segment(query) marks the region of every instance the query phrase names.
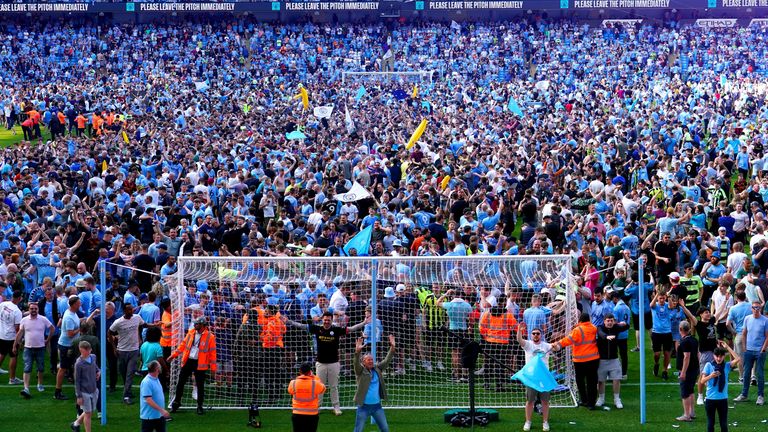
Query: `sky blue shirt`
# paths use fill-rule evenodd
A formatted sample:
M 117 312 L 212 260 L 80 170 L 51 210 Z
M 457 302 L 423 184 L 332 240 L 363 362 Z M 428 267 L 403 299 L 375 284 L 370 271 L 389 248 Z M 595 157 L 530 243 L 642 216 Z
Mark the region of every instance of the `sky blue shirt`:
M 716 379 L 710 379 L 706 384 L 707 387 L 706 392 L 706 398 L 709 400 L 722 400 L 728 398 L 728 376 L 731 370 L 731 365 L 729 361 L 724 364 L 725 373 Z M 715 368 L 712 362 L 710 362 L 705 365 L 703 373 L 704 375 L 708 375 L 714 372 Z M 722 392 L 719 391 L 717 383 L 719 379 L 725 379 L 725 385 Z
M 622 299 L 619 302 L 615 304 L 613 311 L 614 316 L 617 323 L 623 322 L 629 324 L 630 322 L 631 314 L 630 309 Z M 628 338 L 628 330 L 623 331 L 616 337 L 623 340 Z
M 165 406 L 164 394 L 159 379 L 155 378 L 148 374 L 142 381 L 140 385 L 140 419 L 145 420 L 154 420 L 162 417 L 162 413 L 149 405 L 146 401 L 146 397 L 151 397 L 156 404 L 161 407 Z
M 727 319 L 733 323 L 734 330 L 738 333 L 742 332 L 744 324 L 744 319 L 748 316 L 752 314 L 751 309 L 751 304 L 745 301 L 737 304 L 731 307 L 729 311 Z
M 592 302 L 590 315 L 592 324 L 597 327 L 603 324 L 605 314 L 613 312 L 613 303 L 607 301 L 604 298 L 600 304 L 595 301 Z
M 443 302 L 442 307 L 446 310 L 449 320 L 449 330 L 467 330 L 467 319 L 472 310 L 472 306 L 465 301 L 457 302 L 452 301 L 450 302 Z
M 528 338 L 532 339 L 531 333 L 534 329 L 538 329 L 542 330 L 542 336 L 544 336 L 544 327 L 547 323 L 548 319 L 552 312 L 550 308 L 542 306 L 537 307 L 532 307 L 525 310 L 523 314 L 523 321 L 525 322 L 528 333 Z
M 766 332 L 768 332 L 768 318 L 761 315 L 758 319 L 751 315 L 744 318 L 744 327 L 747 331 L 746 348 L 747 351 L 760 351 L 766 339 Z
M 58 344 L 65 347 L 71 347 L 72 343 L 72 338 L 70 338 L 66 332 L 79 329 L 80 325 L 80 320 L 77 314 L 67 309 L 64 313 L 62 319 L 62 328 L 61 334 L 59 338 Z
M 651 308 L 652 318 L 652 332 L 660 334 L 671 333 L 671 312 L 667 304 L 661 305 L 658 303 Z
M 373 405 L 381 403 L 380 392 L 379 390 L 380 386 L 380 380 L 378 374 L 375 370 L 371 370 L 372 378 L 367 392 L 364 400 L 364 404 L 369 405 Z

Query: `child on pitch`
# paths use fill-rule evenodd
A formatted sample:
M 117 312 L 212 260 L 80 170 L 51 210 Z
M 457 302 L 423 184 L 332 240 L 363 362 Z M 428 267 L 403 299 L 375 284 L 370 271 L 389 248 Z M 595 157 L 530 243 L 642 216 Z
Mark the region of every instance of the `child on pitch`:
M 74 372 L 75 390 L 78 406 L 82 409 L 82 413 L 70 426 L 74 432 L 80 432 L 80 426 L 83 425 L 86 432 L 91 432 L 91 422 L 92 414 L 97 408 L 99 396 L 98 385 L 98 381 L 100 378 L 100 370 L 97 364 L 96 357 L 92 352 L 92 348 L 89 342 L 85 341 L 80 341 L 79 346 L 80 356 L 75 363 Z

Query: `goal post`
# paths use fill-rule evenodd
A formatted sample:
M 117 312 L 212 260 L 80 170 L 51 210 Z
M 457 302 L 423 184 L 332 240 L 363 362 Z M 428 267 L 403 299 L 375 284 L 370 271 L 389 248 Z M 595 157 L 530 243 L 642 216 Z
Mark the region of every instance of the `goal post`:
M 478 301 L 492 295 L 500 308 L 510 310 L 519 320 L 536 292 L 548 312 L 542 325 L 546 340 L 551 343 L 567 334 L 576 324 L 578 312 L 570 274 L 570 257 L 562 255 L 542 256 L 511 256 L 479 255 L 464 257 L 353 257 L 335 258 L 179 257 L 177 274 L 167 279 L 174 318 L 175 341 L 179 344 L 194 319 L 205 315 L 217 340 L 218 370 L 214 379 L 207 378 L 204 406 L 219 409 L 242 409 L 254 404 L 263 409 L 289 409 L 291 401 L 286 388 L 303 361 L 315 362 L 316 348 L 314 339 L 306 330 L 287 326 L 279 335 L 280 343 L 264 343 L 273 333 L 265 334 L 264 319 L 274 312 L 295 322 L 320 324 L 322 312 L 331 311 L 335 325 L 350 327 L 369 320 L 360 330 L 342 337 L 339 346 L 339 371 L 338 387 L 324 396 L 323 408 L 333 407 L 333 392 L 338 391 L 338 405 L 343 408 L 354 408 L 355 379 L 353 363 L 356 339 L 363 338 L 365 351 L 380 360 L 388 353 L 388 335 L 394 334 L 397 348 L 386 374 L 389 408 L 461 408 L 469 406 L 468 372 L 461 367 L 460 343 L 455 334 L 476 340 L 503 363 L 499 365 L 480 355 L 476 373 L 476 407 L 509 408 L 525 406 L 525 388 L 509 377 L 525 364 L 524 353 L 512 333 L 508 347 L 500 352 L 482 341 L 478 321 L 487 302 Z M 559 385 L 551 396 L 552 407 L 575 407 L 576 390 L 570 350 L 564 350 L 550 355 L 549 366 Z M 191 379 L 181 398 L 182 409 L 196 407 Z M 175 396 L 180 370 L 178 359 L 171 364 L 171 401 Z M 462 301 L 479 307 L 452 307 Z
M 347 81 L 363 82 L 370 82 L 374 81 L 381 82 L 391 82 L 395 81 L 404 82 L 411 82 L 415 83 L 424 82 L 432 83 L 434 78 L 435 70 L 420 70 L 418 71 L 407 71 L 399 72 L 395 71 L 387 72 L 374 72 L 352 71 L 342 71 L 342 83 L 346 84 Z

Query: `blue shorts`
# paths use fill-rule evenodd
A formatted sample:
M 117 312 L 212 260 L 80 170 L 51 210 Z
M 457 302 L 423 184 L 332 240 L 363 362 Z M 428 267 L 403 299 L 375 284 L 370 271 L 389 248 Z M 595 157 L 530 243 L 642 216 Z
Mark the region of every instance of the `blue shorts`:
M 45 359 L 46 347 L 41 347 L 39 348 L 25 348 L 23 354 L 24 366 L 23 373 L 31 373 L 33 368 L 33 364 L 37 364 L 37 372 L 44 372 L 45 368 Z

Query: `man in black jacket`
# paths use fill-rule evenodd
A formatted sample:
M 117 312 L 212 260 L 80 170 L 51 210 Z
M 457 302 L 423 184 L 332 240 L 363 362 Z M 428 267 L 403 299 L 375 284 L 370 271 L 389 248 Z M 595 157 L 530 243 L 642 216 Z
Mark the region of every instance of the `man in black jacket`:
M 605 402 L 605 382 L 609 379 L 613 381 L 613 388 L 614 404 L 617 409 L 622 409 L 623 405 L 620 398 L 620 386 L 622 374 L 622 368 L 618 356 L 618 335 L 628 329 L 628 325 L 624 322 L 616 323 L 613 313 L 609 313 L 604 316 L 604 321 L 602 325 L 598 326 L 598 335 L 597 344 L 600 357 L 600 362 L 598 372 L 598 390 L 599 396 L 595 406 L 602 406 Z

